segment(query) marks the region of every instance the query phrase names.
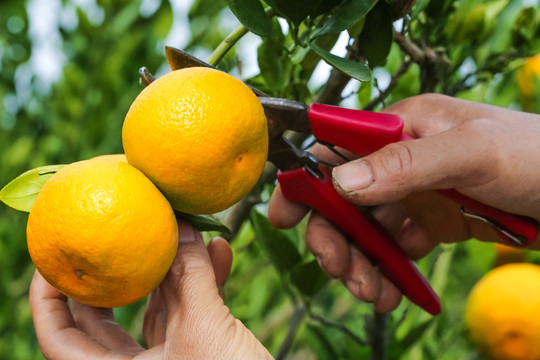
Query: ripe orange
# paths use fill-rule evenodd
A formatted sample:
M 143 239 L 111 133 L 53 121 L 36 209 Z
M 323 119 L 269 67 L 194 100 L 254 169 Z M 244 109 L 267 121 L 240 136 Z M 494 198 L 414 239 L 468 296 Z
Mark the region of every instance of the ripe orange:
M 540 266 L 526 263 L 514 263 L 495 268 L 485 275 L 473 288 L 466 305 L 465 320 L 472 341 L 488 359 L 497 360 L 535 360 L 540 359 L 540 319 L 537 315 L 540 308 Z
M 263 108 L 255 94 L 244 84 L 232 76 L 218 70 L 198 67 L 173 71 L 157 79 L 142 91 L 133 103 L 126 116 L 123 127 L 122 140 L 128 162 L 140 170 L 165 194 L 174 209 L 190 214 L 210 214 L 224 210 L 244 197 L 256 183 L 265 165 L 268 149 L 267 123 Z
M 519 69 L 518 74 L 518 84 L 522 95 L 527 98 L 533 98 L 536 91 L 535 86 L 536 83 L 540 82 L 540 54 L 526 58 L 525 64 Z
M 43 277 L 52 285 L 69 297 L 86 304 L 101 307 L 117 307 L 129 304 L 147 295 L 160 283 L 171 265 L 177 250 L 177 225 L 173 211 L 166 199 L 144 174 L 124 161 L 120 157 L 101 157 L 68 165 L 52 176 L 45 184 L 38 195 L 30 212 L 27 228 L 28 248 L 33 262 Z

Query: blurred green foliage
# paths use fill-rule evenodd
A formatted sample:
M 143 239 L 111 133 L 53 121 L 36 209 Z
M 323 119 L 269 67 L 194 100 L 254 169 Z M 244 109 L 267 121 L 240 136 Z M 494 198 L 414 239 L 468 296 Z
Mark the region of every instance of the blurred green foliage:
M 82 7 L 75 1 L 25 1 L 9 0 L 0 2 L 0 126 L 0 187 L 28 169 L 49 164 L 64 164 L 102 154 L 122 152 L 121 135 L 122 120 L 131 103 L 142 87 L 137 76 L 141 65 L 158 74 L 167 71 L 162 47 L 183 42 L 183 49 L 203 58 L 209 55 L 239 23 L 224 1 L 194 0 L 185 15 L 179 1 L 98 1 Z M 371 80 L 363 82 L 353 80 L 342 97 L 347 106 L 377 109 L 423 91 L 436 91 L 471 100 L 523 110 L 515 75 L 526 57 L 540 52 L 540 16 L 537 2 L 512 0 L 483 1 L 479 0 L 417 0 L 411 10 L 412 1 L 380 0 L 288 1 L 266 1 L 281 20 L 271 19 L 263 29 L 252 29 L 264 38 L 247 37 L 225 55 L 219 66 L 272 95 L 310 102 L 323 92 L 326 81 L 316 69 L 323 61 L 336 62 L 328 53 L 340 36 L 363 39 L 358 51 L 367 62 L 337 60 L 344 72 L 371 71 Z M 418 264 L 443 300 L 443 314 L 433 319 L 405 301 L 388 318 L 374 314 L 371 306 L 354 300 L 339 281 L 326 278 L 305 246 L 303 225 L 288 231 L 273 230 L 263 215 L 273 184 L 258 189 L 262 203 L 248 215 L 231 243 L 236 256 L 227 289 L 227 302 L 233 314 L 245 323 L 276 357 L 291 359 L 352 359 L 377 358 L 400 359 L 480 359 L 467 340 L 461 319 L 465 300 L 472 285 L 493 266 L 494 254 L 492 245 L 474 241 L 440 247 Z M 34 269 L 26 249 L 25 230 L 27 215 L 0 205 L 0 359 L 42 359 L 34 333 L 28 302 L 28 289 Z M 115 312 L 119 322 L 142 342 L 141 326 L 144 304 L 143 300 Z M 419 63 L 397 43 L 395 30 L 423 50 L 429 49 L 434 55 L 432 63 Z M 30 16 L 39 5 L 53 7 L 58 17 L 51 19 L 45 36 L 36 36 L 37 15 Z M 50 66 L 39 56 L 43 43 L 56 46 L 56 64 L 61 71 L 59 78 L 48 84 Z M 244 77 L 243 64 L 248 62 L 245 56 L 257 57 L 259 71 Z M 241 0 L 227 2 L 241 21 L 244 17 Z M 377 331 L 383 329 L 383 339 L 377 346 Z M 534 106 L 524 110 L 539 111 L 540 97 Z M 540 257 L 531 253 L 529 261 L 539 262 Z M 350 48 L 353 38 L 345 40 Z

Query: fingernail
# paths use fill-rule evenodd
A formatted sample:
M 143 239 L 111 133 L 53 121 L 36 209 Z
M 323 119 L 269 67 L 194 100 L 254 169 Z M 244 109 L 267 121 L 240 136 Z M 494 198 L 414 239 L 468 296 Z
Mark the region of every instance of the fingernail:
M 180 222 L 178 223 L 179 231 L 179 242 L 182 243 L 188 243 L 195 242 L 197 239 L 197 235 L 196 230 L 189 224 L 184 222 Z
M 315 255 L 317 261 L 320 267 L 320 268 L 324 270 L 324 266 L 322 258 L 320 255 Z
M 332 175 L 334 180 L 341 189 L 347 192 L 364 189 L 371 185 L 374 181 L 372 170 L 370 166 L 366 161 L 359 159 L 334 168 Z

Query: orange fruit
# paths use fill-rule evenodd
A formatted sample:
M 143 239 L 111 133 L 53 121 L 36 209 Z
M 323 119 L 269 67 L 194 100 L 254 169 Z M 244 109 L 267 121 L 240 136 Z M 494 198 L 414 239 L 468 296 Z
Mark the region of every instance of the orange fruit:
M 263 108 L 255 94 L 242 82 L 230 75 L 214 69 L 197 67 L 173 71 L 155 80 L 139 94 L 129 109 L 123 125 L 122 140 L 128 162 L 143 172 L 166 196 L 175 210 L 193 214 L 210 214 L 224 210 L 243 198 L 256 183 L 265 165 L 268 149 L 267 123 Z
M 513 247 L 498 243 L 494 243 L 496 254 L 495 266 L 499 266 L 510 263 L 514 263 L 521 262 L 525 261 L 526 255 L 526 250 Z
M 46 182 L 39 193 L 30 211 L 27 227 L 28 248 L 33 262 L 43 277 L 65 295 L 80 302 L 97 307 L 117 307 L 129 304 L 147 295 L 162 281 L 176 254 L 178 230 L 174 213 L 167 200 L 144 174 L 118 157 L 99 157 L 94 159 L 73 163 L 61 169 Z
M 540 318 L 537 314 L 540 307 L 540 266 L 527 263 L 514 263 L 497 267 L 486 274 L 473 288 L 466 303 L 465 320 L 471 340 L 488 359 L 497 360 L 535 360 L 540 359 Z
M 517 77 L 520 90 L 522 95 L 527 98 L 533 98 L 536 92 L 535 84 L 540 81 L 540 54 L 526 58 L 524 65 L 519 69 Z

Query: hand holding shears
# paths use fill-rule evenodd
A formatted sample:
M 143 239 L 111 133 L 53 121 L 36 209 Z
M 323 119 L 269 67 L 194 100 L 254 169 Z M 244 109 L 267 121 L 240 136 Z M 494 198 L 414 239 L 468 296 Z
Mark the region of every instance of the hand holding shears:
M 363 253 L 367 255 L 392 282 L 413 302 L 432 314 L 440 313 L 440 302 L 436 295 L 412 262 L 395 242 L 385 229 L 374 220 L 371 215 L 341 197 L 334 188 L 330 175 L 321 169 L 320 160 L 308 152 L 298 149 L 282 135 L 287 129 L 314 135 L 317 140 L 344 148 L 361 156 L 367 155 L 382 148 L 386 145 L 412 139 L 403 132 L 404 122 L 398 115 L 367 112 L 319 104 L 308 105 L 293 101 L 269 97 L 253 88 L 264 108 L 268 121 L 270 144 L 268 159 L 279 168 L 278 179 L 282 193 L 287 199 L 308 205 L 326 218 L 344 233 Z M 497 230 L 503 240 L 517 246 L 527 245 L 536 239 L 538 228 L 537 222 L 531 218 L 510 214 L 473 200 L 454 190 L 445 190 L 440 193 L 462 204 L 464 214 L 480 219 L 488 223 Z M 173 48 L 167 48 L 167 57 L 172 69 L 194 66 L 210 66 L 201 61 Z

